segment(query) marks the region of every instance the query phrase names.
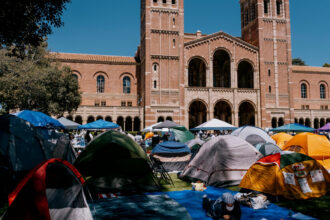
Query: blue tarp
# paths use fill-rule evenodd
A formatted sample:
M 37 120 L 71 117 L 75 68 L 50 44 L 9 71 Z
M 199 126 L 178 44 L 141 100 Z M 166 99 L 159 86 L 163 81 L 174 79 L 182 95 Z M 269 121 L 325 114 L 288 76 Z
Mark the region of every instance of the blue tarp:
M 182 143 L 173 141 L 165 141 L 167 142 L 163 142 L 156 145 L 154 149 L 153 149 L 151 153 L 153 154 L 158 153 L 191 153 L 191 152 L 188 146 Z
M 65 127 L 57 120 L 41 112 L 26 110 L 24 110 L 17 113 L 13 114 L 22 119 L 31 123 L 31 124 L 36 127 L 47 128 L 53 129 L 51 128 L 59 128 L 64 129 Z
M 295 123 L 291 123 L 293 124 L 289 124 L 281 126 L 276 128 L 270 129 L 270 131 L 279 132 L 287 132 L 291 131 L 296 132 L 312 132 L 316 129 L 309 127 L 299 124 Z
M 225 192 L 231 192 L 234 196 L 237 192 L 232 191 L 222 188 L 209 187 L 203 192 L 189 190 L 181 191 L 164 192 L 150 193 L 153 194 L 167 194 L 171 198 L 178 202 L 181 205 L 186 208 L 190 215 L 192 219 L 201 220 L 205 219 L 206 220 L 211 220 L 211 218 L 207 217 L 205 212 L 202 207 L 202 198 L 205 193 L 208 197 L 212 199 L 216 199 L 221 196 Z M 250 207 L 241 205 L 242 214 L 241 219 L 254 219 L 258 219 L 277 220 L 281 219 L 285 220 L 289 220 L 293 219 L 289 214 L 296 214 L 285 208 L 280 207 L 274 204 L 270 204 L 267 209 L 261 209 L 255 210 Z M 314 219 L 313 217 L 308 219 Z
M 78 129 L 88 129 L 86 130 L 90 129 L 92 130 L 95 129 L 113 129 L 121 127 L 119 125 L 112 122 L 105 121 L 101 119 L 98 120 L 84 125 L 78 126 Z

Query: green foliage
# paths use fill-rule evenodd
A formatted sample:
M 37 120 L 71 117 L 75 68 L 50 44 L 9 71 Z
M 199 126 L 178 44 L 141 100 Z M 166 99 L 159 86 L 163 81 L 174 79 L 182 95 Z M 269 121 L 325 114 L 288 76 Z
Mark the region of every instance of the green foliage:
M 296 58 L 292 59 L 292 65 L 296 65 L 305 66 L 306 65 L 305 62 L 306 61 L 304 61 L 300 58 Z
M 330 64 L 328 63 L 326 63 L 322 66 L 325 67 L 330 67 Z
M 81 101 L 81 98 L 77 81 L 72 77 L 70 68 L 66 67 L 61 67 L 56 64 L 52 64 L 47 57 L 47 53 L 45 49 L 45 45 L 37 47 L 26 47 L 23 58 L 18 58 L 13 55 L 13 49 L 4 49 L 0 50 L 0 98 L 2 106 L 6 106 L 6 111 L 13 109 L 18 109 L 37 110 L 52 115 L 60 116 L 66 111 L 71 112 L 77 109 Z

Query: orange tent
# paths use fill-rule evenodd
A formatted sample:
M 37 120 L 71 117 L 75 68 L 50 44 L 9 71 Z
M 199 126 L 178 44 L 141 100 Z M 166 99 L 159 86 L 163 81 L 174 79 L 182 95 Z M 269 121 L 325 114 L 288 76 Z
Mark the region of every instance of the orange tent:
M 304 132 L 296 135 L 286 143 L 286 145 L 281 149 L 285 150 L 292 151 L 305 154 L 313 158 L 323 165 L 329 172 L 330 168 L 330 141 L 324 136 L 306 132 Z
M 282 150 L 283 148 L 283 147 L 292 137 L 292 136 L 286 133 L 282 132 L 275 134 L 271 136 L 271 137 Z
M 145 136 L 145 140 L 146 140 L 153 137 L 154 135 L 154 133 L 152 132 L 148 132 Z

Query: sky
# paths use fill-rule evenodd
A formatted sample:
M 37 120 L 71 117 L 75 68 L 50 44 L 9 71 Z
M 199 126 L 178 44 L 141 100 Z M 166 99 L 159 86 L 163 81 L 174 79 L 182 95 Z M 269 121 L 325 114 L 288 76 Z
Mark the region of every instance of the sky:
M 62 19 L 64 23 L 62 27 L 53 29 L 53 34 L 48 36 L 48 46 L 51 51 L 59 52 L 95 54 L 122 56 L 134 56 L 140 41 L 140 0 L 71 0 L 63 14 Z M 330 63 L 330 0 L 290 0 L 291 31 L 292 41 L 292 58 L 300 58 L 305 61 L 307 65 L 314 66 L 322 66 L 325 62 Z M 185 0 L 185 18 L 185 33 L 194 33 L 198 30 L 206 34 L 211 34 L 219 31 L 223 31 L 233 36 L 241 36 L 240 23 L 240 9 L 239 0 Z

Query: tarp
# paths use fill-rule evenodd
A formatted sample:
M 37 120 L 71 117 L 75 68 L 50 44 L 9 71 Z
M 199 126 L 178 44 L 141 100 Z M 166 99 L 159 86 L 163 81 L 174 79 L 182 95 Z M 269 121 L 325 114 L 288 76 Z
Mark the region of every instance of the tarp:
M 306 199 L 315 197 L 319 197 L 326 194 L 330 189 L 330 175 L 324 167 L 315 160 L 308 156 L 303 154 L 292 152 L 283 151 L 283 152 L 275 154 L 262 158 L 253 165 L 248 171 L 241 182 L 240 187 L 243 188 L 257 191 L 276 196 L 282 196 L 288 199 Z
M 101 120 L 103 119 L 99 119 L 99 120 L 93 122 L 78 126 L 78 129 L 95 130 L 93 129 L 113 129 L 121 127 L 119 125 L 112 122 Z
M 73 130 L 79 128 L 77 127 L 81 125 L 77 123 L 63 117 L 59 118 L 58 120 L 65 128 L 65 129 L 69 130 Z
M 257 150 L 265 156 L 267 156 L 273 154 L 278 153 L 282 151 L 277 145 L 270 143 L 260 143 L 255 146 Z
M 188 154 L 190 153 L 190 149 L 184 144 L 179 142 L 171 141 L 168 141 L 160 143 L 152 150 L 151 154 L 160 154 L 167 153 L 176 154 L 180 154 L 185 153 L 183 154 Z
M 321 131 L 330 131 L 330 123 L 328 123 L 326 124 L 320 128 L 316 130 Z
M 28 110 L 23 110 L 19 112 L 12 114 L 27 121 L 31 123 L 33 126 L 38 127 L 46 128 L 51 129 L 57 128 L 62 129 L 64 129 L 64 126 L 57 120 L 41 112 L 34 111 Z
M 186 128 L 183 126 L 179 126 L 181 127 L 175 127 L 170 130 L 174 133 L 175 139 L 176 140 L 182 143 L 184 143 L 191 140 L 195 138 L 194 134 L 193 134 Z
M 180 125 L 175 123 L 175 122 L 167 120 L 166 121 L 159 124 L 153 127 L 153 129 L 157 129 L 168 128 L 179 127 Z
M 289 142 L 288 140 L 287 144 L 283 147 L 283 150 L 287 150 L 305 154 L 313 158 L 323 165 L 326 169 L 330 171 L 330 141 L 324 136 L 306 132 L 295 135 Z
M 92 220 L 93 218 L 86 200 L 83 190 L 83 186 L 84 180 L 76 169 L 68 162 L 58 159 L 51 159 L 42 163 L 36 167 L 24 178 L 13 192 L 9 195 L 9 207 L 3 217 L 2 220 L 20 219 L 24 220 L 35 219 L 42 219 L 46 220 L 57 219 L 67 219 L 71 220 L 75 219 Z
M 254 145 L 261 143 L 271 143 L 275 144 L 275 141 L 262 129 L 257 127 L 249 126 L 244 126 L 234 130 L 231 134 L 231 135 L 239 137 L 245 140 L 251 144 Z
M 87 179 L 86 184 L 93 193 L 130 192 L 128 193 L 136 192 L 154 190 L 155 186 L 152 171 L 149 165 L 149 158 L 140 146 L 134 141 L 126 135 L 116 131 L 107 131 L 96 137 L 88 144 L 86 148 L 78 157 L 74 164 L 77 168 Z
M 234 130 L 238 127 L 236 127 L 224 121 L 217 119 L 212 119 L 190 130 Z
M 226 135 L 213 138 L 204 144 L 195 157 L 190 162 L 182 174 L 183 178 L 192 179 L 197 179 L 208 184 L 206 185 L 223 186 L 235 185 L 239 184 L 245 173 L 253 163 L 260 159 L 263 155 L 250 144 L 242 139 L 231 135 Z
M 290 124 L 289 124 L 281 126 L 276 128 L 270 129 L 270 131 L 279 132 L 291 132 L 289 131 L 296 132 L 312 132 L 316 129 L 308 127 L 300 124 L 294 123 Z
M 293 136 L 292 136 L 289 134 L 282 132 L 275 134 L 270 137 L 274 140 L 275 140 L 277 145 L 282 149 L 283 147 Z
M 155 130 L 153 128 L 153 127 L 162 123 L 163 122 L 159 122 L 157 123 L 156 123 L 147 127 L 142 130 L 142 132 L 147 132 Z

